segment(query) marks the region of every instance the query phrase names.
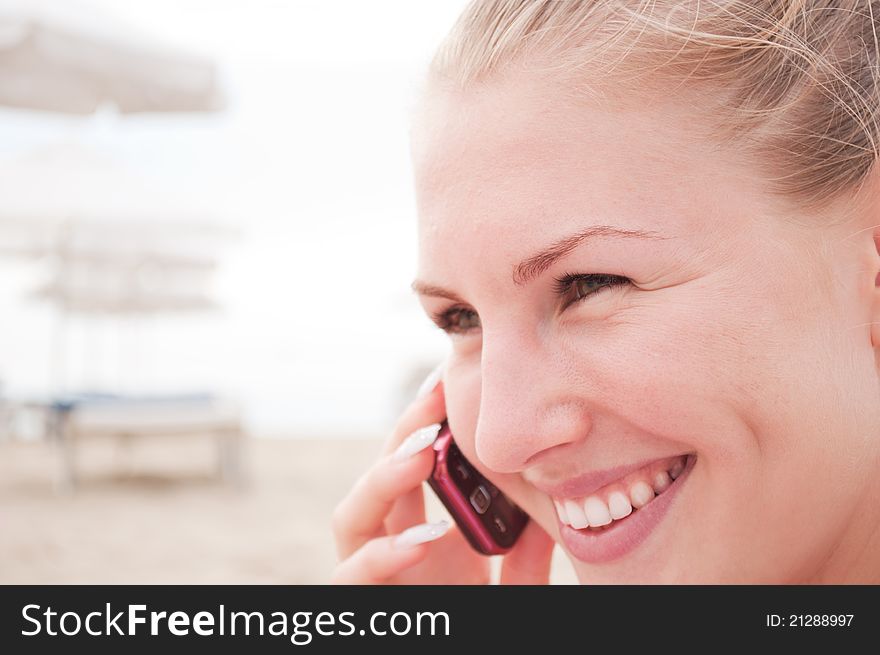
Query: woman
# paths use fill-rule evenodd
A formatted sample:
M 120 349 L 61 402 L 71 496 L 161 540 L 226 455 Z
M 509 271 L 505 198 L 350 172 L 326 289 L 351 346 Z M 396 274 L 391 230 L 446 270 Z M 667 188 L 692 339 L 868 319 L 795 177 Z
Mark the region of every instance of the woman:
M 435 57 L 411 135 L 420 225 L 419 272 L 414 286 L 427 313 L 450 335 L 452 349 L 438 385 L 408 408 L 388 446 L 400 454 L 382 458 L 339 506 L 334 522 L 340 557 L 335 582 L 486 582 L 486 564 L 454 530 L 425 524 L 421 484 L 431 470 L 431 425 L 446 418 L 466 457 L 532 517 L 528 528 L 503 563 L 503 581 L 545 583 L 553 542 L 562 545 L 582 583 L 710 583 L 880 582 L 880 226 L 878 174 L 878 2 L 766 1 L 655 2 L 598 0 L 575 2 L 493 0 L 471 4 Z

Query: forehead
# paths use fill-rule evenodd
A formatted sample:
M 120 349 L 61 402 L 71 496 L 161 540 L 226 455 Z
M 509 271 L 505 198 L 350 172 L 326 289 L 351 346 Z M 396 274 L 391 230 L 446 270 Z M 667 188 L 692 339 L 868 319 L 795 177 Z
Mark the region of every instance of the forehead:
M 652 230 L 664 227 L 667 232 L 693 234 L 718 227 L 719 214 L 753 201 L 753 171 L 708 139 L 698 111 L 685 102 L 658 97 L 626 98 L 598 95 L 588 100 L 573 100 L 548 83 L 502 80 L 461 93 L 434 89 L 426 95 L 413 123 L 412 149 L 423 252 L 433 237 L 471 236 L 476 239 L 488 234 L 496 247 L 518 248 L 516 236 L 533 243 L 540 234 L 551 239 L 566 235 L 572 228 L 605 223 L 625 228 Z

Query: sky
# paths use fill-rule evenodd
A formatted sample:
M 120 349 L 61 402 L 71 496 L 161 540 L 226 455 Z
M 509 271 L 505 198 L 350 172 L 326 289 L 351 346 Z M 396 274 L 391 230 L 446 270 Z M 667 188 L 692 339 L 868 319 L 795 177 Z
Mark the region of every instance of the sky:
M 227 101 L 226 110 L 214 115 L 120 116 L 106 110 L 85 118 L 0 109 L 0 193 L 12 207 L 43 206 L 54 193 L 56 205 L 116 201 L 121 218 L 152 210 L 167 220 L 198 215 L 236 228 L 225 243 L 212 289 L 221 311 L 185 318 L 158 316 L 139 321 L 104 318 L 68 320 L 62 329 L 53 308 L 26 297 L 45 275 L 46 262 L 0 257 L 0 312 L 4 326 L 0 349 L 0 392 L 15 398 L 47 395 L 60 385 L 66 390 L 103 389 L 139 393 L 214 391 L 240 400 L 250 431 L 256 436 L 374 436 L 390 429 L 418 374 L 440 361 L 448 350 L 447 339 L 425 318 L 409 288 L 416 266 L 416 213 L 407 139 L 410 115 L 427 61 L 465 4 L 460 0 L 405 1 L 112 0 L 32 4 L 53 15 L 73 15 L 82 29 L 100 29 L 116 38 L 206 57 L 216 62 Z M 62 381 L 53 376 L 52 343 L 65 345 Z M 61 161 L 61 171 L 43 171 L 47 152 Z M 35 186 L 20 183 L 21 170 L 41 181 Z M 77 161 L 102 162 L 94 175 Z

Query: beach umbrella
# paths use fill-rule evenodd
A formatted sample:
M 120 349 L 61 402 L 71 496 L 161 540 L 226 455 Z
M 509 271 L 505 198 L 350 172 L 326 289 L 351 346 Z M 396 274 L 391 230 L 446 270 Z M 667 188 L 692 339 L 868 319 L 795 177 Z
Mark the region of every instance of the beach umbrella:
M 61 144 L 30 152 L 10 162 L 0 164 L 0 222 L 0 257 L 17 257 L 40 263 L 42 281 L 32 294 L 49 301 L 66 311 L 90 313 L 145 314 L 202 310 L 215 307 L 206 291 L 216 270 L 219 254 L 238 234 L 215 208 L 205 207 L 201 198 L 181 197 L 134 175 L 107 154 L 75 144 Z
M 76 114 L 91 114 L 104 105 L 113 105 L 120 113 L 214 111 L 222 108 L 223 101 L 214 64 L 209 60 L 171 50 L 164 46 L 111 23 L 107 17 L 81 3 L 0 0 L 0 105 L 17 108 Z

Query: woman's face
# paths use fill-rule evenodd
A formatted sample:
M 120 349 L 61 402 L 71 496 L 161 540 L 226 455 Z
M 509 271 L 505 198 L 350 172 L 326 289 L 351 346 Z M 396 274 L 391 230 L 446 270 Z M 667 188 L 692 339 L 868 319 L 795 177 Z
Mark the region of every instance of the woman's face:
M 870 323 L 879 320 L 874 300 L 877 255 L 870 232 L 847 227 L 807 228 L 761 188 L 759 174 L 728 152 L 695 135 L 696 115 L 670 101 L 594 104 L 565 102 L 547 85 L 515 80 L 484 85 L 463 95 L 436 91 L 426 96 L 412 133 L 420 229 L 419 267 L 416 284 L 425 311 L 450 333 L 452 348 L 444 379 L 449 423 L 464 454 L 567 550 L 582 583 L 792 581 L 818 577 L 859 549 L 876 523 L 878 386 Z

